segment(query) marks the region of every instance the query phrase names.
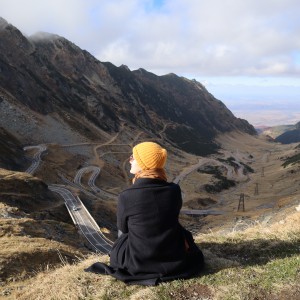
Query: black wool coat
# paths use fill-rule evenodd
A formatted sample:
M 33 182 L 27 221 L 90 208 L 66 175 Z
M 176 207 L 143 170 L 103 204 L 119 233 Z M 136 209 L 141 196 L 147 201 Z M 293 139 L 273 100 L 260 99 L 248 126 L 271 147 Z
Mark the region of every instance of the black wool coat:
M 200 272 L 204 265 L 204 261 L 202 253 L 194 242 L 191 233 L 182 227 L 178 219 L 182 203 L 181 191 L 179 185 L 166 182 L 158 179 L 142 178 L 138 178 L 133 185 L 121 193 L 118 200 L 117 217 L 117 225 L 122 234 L 114 243 L 110 256 L 110 266 L 105 266 L 105 273 L 109 274 L 127 283 L 147 285 L 155 285 L 161 282 L 175 279 L 192 277 Z M 189 248 L 187 251 L 185 244 L 185 240 L 189 243 Z

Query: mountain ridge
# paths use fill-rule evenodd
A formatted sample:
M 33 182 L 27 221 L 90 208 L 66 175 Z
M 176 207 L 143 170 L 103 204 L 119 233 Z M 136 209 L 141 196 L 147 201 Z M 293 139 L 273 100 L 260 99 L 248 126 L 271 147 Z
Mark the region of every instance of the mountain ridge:
M 295 143 L 300 142 L 300 122 L 297 123 L 293 125 L 288 125 L 268 126 L 263 126 L 256 128 L 258 134 L 270 136 L 275 142 L 279 142 L 285 144 Z
M 288 130 L 275 138 L 275 141 L 283 144 L 287 144 L 300 142 L 300 122 L 298 122 Z
M 125 121 L 137 128 L 144 129 L 157 136 L 167 123 L 169 124 L 163 134 L 167 140 L 183 150 L 196 154 L 207 154 L 212 153 L 218 149 L 218 145 L 213 141 L 216 135 L 233 130 L 239 130 L 252 134 L 256 134 L 254 128 L 246 121 L 235 117 L 220 100 L 215 99 L 205 88 L 201 83 L 171 74 L 158 76 L 143 69 L 132 71 L 123 66 L 117 67 L 108 62 L 100 62 L 88 52 L 80 48 L 66 39 L 57 35 L 41 33 L 26 38 L 20 31 L 11 25 L 2 21 L 0 35 L 1 42 L 0 49 L 2 55 L 0 59 L 1 73 L 0 71 L 1 88 L 11 95 L 19 103 L 44 116 L 56 113 L 74 130 L 79 130 L 65 115 L 72 114 L 84 117 L 91 125 L 95 125 L 106 132 L 117 132 Z M 88 125 L 84 124 L 84 130 L 91 130 Z

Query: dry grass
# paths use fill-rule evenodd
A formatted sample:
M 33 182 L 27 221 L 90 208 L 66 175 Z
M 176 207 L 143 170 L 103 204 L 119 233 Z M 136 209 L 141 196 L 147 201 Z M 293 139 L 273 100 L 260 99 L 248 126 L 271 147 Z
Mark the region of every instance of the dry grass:
M 63 261 L 58 268 L 41 271 L 35 277 L 25 281 L 12 283 L 1 290 L 4 299 L 64 300 L 95 299 L 147 299 L 151 300 L 164 299 L 214 299 L 218 300 L 231 299 L 247 299 L 251 300 L 270 299 L 299 299 L 300 293 L 299 279 L 300 273 L 300 257 L 299 253 L 300 245 L 300 213 L 295 210 L 281 220 L 269 226 L 265 226 L 259 223 L 240 232 L 233 231 L 227 234 L 212 233 L 206 234 L 198 234 L 195 238 L 205 255 L 207 266 L 206 270 L 200 277 L 188 280 L 179 280 L 162 284 L 156 287 L 128 286 L 109 276 L 88 273 L 83 270 L 96 261 L 108 262 L 108 256 L 101 256 L 93 255 L 80 260 L 73 266 Z
M 223 205 L 216 208 L 225 210 L 227 215 L 217 216 L 207 216 L 199 222 L 185 216 L 181 216 L 182 223 L 192 229 L 196 240 L 206 257 L 207 267 L 204 273 L 198 278 L 183 281 L 179 280 L 153 287 L 128 286 L 108 276 L 102 276 L 84 272 L 85 268 L 97 261 L 107 262 L 109 257 L 93 255 L 80 260 L 77 255 L 76 263 L 66 259 L 69 252 L 76 257 L 76 252 L 72 241 L 50 241 L 44 238 L 54 223 L 27 220 L 25 215 L 20 219 L 6 220 L 0 224 L 2 230 L 0 256 L 9 268 L 13 264 L 14 260 L 18 262 L 17 266 L 25 266 L 24 272 L 19 269 L 9 277 L 8 282 L 0 284 L 0 299 L 64 299 L 68 300 L 91 299 L 147 299 L 151 300 L 164 299 L 212 299 L 221 300 L 300 299 L 299 277 L 300 273 L 300 213 L 295 210 L 295 205 L 299 205 L 299 198 L 297 188 L 300 172 L 291 173 L 291 168 L 283 168 L 277 156 L 293 154 L 292 146 L 272 145 L 266 141 L 244 135 L 231 134 L 220 138 L 226 152 L 247 156 L 251 154 L 255 159 L 251 165 L 255 170 L 249 181 L 240 183 L 238 189 L 210 196 L 216 200 L 223 198 Z M 186 200 L 209 196 L 199 189 L 205 178 L 196 171 L 186 177 L 185 181 L 181 183 Z M 178 171 L 198 162 L 195 157 L 170 152 L 168 172 L 171 176 L 178 175 Z M 242 192 L 250 194 L 251 198 L 246 204 L 246 212 L 236 212 L 238 195 Z M 63 156 L 61 168 L 69 167 L 68 173 L 72 174 L 76 171 L 71 159 L 66 164 Z M 108 200 L 107 210 L 113 214 L 116 205 Z M 258 195 L 254 197 L 253 192 L 256 181 L 260 183 Z M 65 229 L 66 235 L 75 234 L 67 225 Z M 266 204 L 273 204 L 272 208 L 257 208 Z M 8 209 L 4 205 L 0 205 L 0 212 Z M 265 173 L 263 178 L 260 173 L 263 166 Z M 101 208 L 100 202 L 95 204 L 94 208 Z M 270 155 L 266 156 L 270 149 L 274 152 Z M 47 260 L 56 263 L 48 265 Z M 117 178 L 115 184 L 123 179 Z M 58 236 L 53 232 L 53 237 Z M 34 264 L 32 270 L 30 264 Z
M 8 299 L 33 300 L 46 299 L 55 299 L 59 300 L 80 299 L 126 299 L 128 294 L 132 295 L 132 299 L 142 299 L 133 295 L 137 293 L 143 297 L 151 293 L 151 289 L 146 289 L 134 286 L 127 286 L 111 277 L 107 276 L 101 276 L 86 272 L 83 270 L 96 261 L 107 262 L 109 257 L 105 256 L 98 256 L 94 255 L 87 258 L 83 261 L 79 261 L 77 265 L 73 266 L 69 265 L 68 264 L 54 270 L 39 273 L 34 279 L 22 283 L 22 287 L 12 286 L 10 288 L 15 289 L 13 294 L 5 298 Z

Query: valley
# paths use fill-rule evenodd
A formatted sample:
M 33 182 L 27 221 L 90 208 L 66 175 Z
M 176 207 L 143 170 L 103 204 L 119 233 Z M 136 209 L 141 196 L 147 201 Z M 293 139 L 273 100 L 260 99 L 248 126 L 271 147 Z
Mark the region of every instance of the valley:
M 223 294 L 241 293 L 240 299 L 295 299 L 293 292 L 300 296 L 299 275 L 300 143 L 282 144 L 267 135 L 257 135 L 255 128 L 245 120 L 235 117 L 229 109 L 199 82 L 172 74 L 158 76 L 141 68 L 132 71 L 124 65 L 118 67 L 108 62 L 102 62 L 63 37 L 53 34 L 25 36 L 15 27 L 0 17 L 0 284 L 0 299 L 134 299 L 188 299 L 203 291 L 203 298 L 224 300 Z M 207 260 L 207 271 L 199 278 L 165 284 L 156 289 L 127 286 L 111 278 L 85 273 L 84 268 L 96 261 L 108 262 L 109 258 L 107 254 L 113 241 L 117 238 L 116 213 L 118 194 L 132 183 L 132 176 L 129 172 L 129 159 L 134 145 L 144 141 L 156 141 L 169 151 L 166 169 L 168 180 L 180 184 L 183 201 L 180 223 L 192 232 L 197 244 L 202 249 Z M 273 298 L 277 290 L 287 294 L 287 298 Z M 288 134 L 297 137 L 299 130 L 298 123 Z M 87 242 L 91 238 L 95 245 Z M 276 132 L 282 133 L 281 126 Z M 295 288 L 290 293 L 290 285 Z
M 166 168 L 170 180 L 180 184 L 184 198 L 183 210 L 205 210 L 209 209 L 224 212 L 217 216 L 197 216 L 196 212 L 193 218 L 182 215 L 183 222 L 196 223 L 202 231 L 216 229 L 221 227 L 230 231 L 238 219 L 250 224 L 260 220 L 271 222 L 275 217 L 275 213 L 284 207 L 297 203 L 300 183 L 300 170 L 298 164 L 282 167 L 285 159 L 298 153 L 297 144 L 285 145 L 270 142 L 263 137 L 255 137 L 237 132 L 221 136 L 217 140 L 222 146 L 220 152 L 209 157 L 200 157 L 183 152 L 168 145 L 169 156 Z M 136 143 L 146 140 L 152 140 L 166 144 L 163 140 L 153 138 L 150 133 L 142 132 L 132 137 L 127 131 L 123 130 L 103 144 L 48 145 L 48 154 L 44 155 L 42 165 L 36 174 L 49 184 L 49 180 L 68 187 L 68 183 L 74 182 L 71 187 L 80 195 L 85 193 L 77 187 L 82 186 L 87 192 L 95 195 L 90 203 L 92 211 L 98 200 L 105 201 L 109 205 L 116 202 L 117 194 L 123 189 L 130 184 L 130 179 L 128 158 L 131 154 L 130 150 Z M 201 171 L 208 167 L 214 166 L 222 171 L 222 175 L 234 182 L 234 186 L 221 188 L 220 192 L 211 192 L 204 189 L 207 184 L 213 185 L 217 183 L 213 175 Z M 77 163 L 67 164 L 63 157 L 68 152 L 76 155 Z M 52 152 L 57 153 L 57 158 L 65 167 L 58 170 Z M 238 205 L 242 194 L 244 199 L 245 211 L 238 210 Z M 89 173 L 87 168 L 99 168 L 91 183 L 91 170 Z M 101 219 L 96 221 L 101 223 Z
M 54 186 L 69 190 L 74 196 L 79 196 L 89 212 L 95 220 L 105 238 L 113 241 L 116 237 L 115 215 L 117 194 L 130 183 L 128 159 L 132 145 L 145 140 L 154 140 L 165 145 L 169 154 L 166 168 L 169 179 L 180 183 L 184 200 L 182 210 L 221 211 L 223 214 L 180 215 L 180 222 L 193 233 L 194 237 L 203 239 L 204 235 L 225 235 L 244 231 L 257 225 L 267 228 L 274 226 L 285 226 L 285 219 L 295 212 L 295 208 L 299 203 L 300 171 L 298 163 L 282 167 L 285 160 L 299 152 L 298 144 L 283 145 L 269 141 L 263 137 L 257 137 L 239 132 L 233 132 L 218 137 L 217 142 L 222 146 L 220 152 L 205 158 L 186 153 L 153 136 L 148 132 L 140 132 L 132 134 L 124 126 L 123 130 L 102 143 L 88 143 L 64 145 L 54 144 L 47 144 L 47 150 L 42 146 L 27 149 L 26 156 L 36 157 L 38 152 L 41 160 L 33 175 L 26 175 L 26 178 L 38 178 L 48 185 L 48 189 Z M 68 264 L 77 257 L 86 256 L 90 251 L 86 241 L 74 225 L 69 215 L 63 212 L 63 223 L 52 220 L 49 229 L 54 226 L 62 229 L 51 233 L 51 239 L 57 240 L 55 244 L 46 242 L 49 238 L 43 232 L 45 225 L 40 225 L 39 235 L 35 229 L 31 231 L 30 246 L 26 260 L 34 270 L 40 269 L 37 274 L 48 272 L 41 264 L 41 260 L 32 260 L 29 252 L 35 253 L 37 248 L 41 249 L 41 240 L 33 243 L 36 236 L 40 235 L 45 241 L 45 251 L 53 251 L 53 246 L 59 250 L 59 260 L 54 268 L 55 259 L 39 250 L 41 257 L 47 258 L 50 270 L 59 268 L 59 263 Z M 48 217 L 43 221 L 38 221 L 31 210 L 24 214 L 21 207 L 12 208 L 11 201 L 8 206 L 2 207 L 2 216 L 1 227 L 13 226 L 15 230 L 3 232 L 1 239 L 9 245 L 16 242 L 22 245 L 24 238 L 16 230 L 26 219 L 28 223 L 47 222 Z M 10 289 L 9 296 L 18 291 L 20 283 L 35 276 L 28 267 L 24 269 L 24 259 L 7 265 L 15 267 L 6 274 L 6 279 L 2 284 L 5 290 Z M 225 177 L 236 182 L 233 187 L 212 193 L 204 189 L 205 184 L 216 185 L 216 179 L 213 175 L 201 171 L 216 165 Z M 3 250 L 17 257 L 24 255 L 23 251 L 4 248 L 0 252 L 3 262 L 7 263 Z M 238 211 L 238 201 L 242 193 L 245 194 L 245 211 Z M 61 203 L 58 193 L 53 193 L 52 198 Z M 64 245 L 72 245 L 73 250 L 66 250 Z M 23 274 L 15 272 L 23 265 Z M 68 227 L 68 236 L 61 233 L 66 231 Z M 1 197 L 5 197 L 5 192 L 0 192 Z M 38 210 L 43 213 L 43 207 Z M 51 214 L 57 214 L 53 209 Z M 93 176 L 93 170 L 97 172 Z M 78 214 L 77 210 L 72 214 Z

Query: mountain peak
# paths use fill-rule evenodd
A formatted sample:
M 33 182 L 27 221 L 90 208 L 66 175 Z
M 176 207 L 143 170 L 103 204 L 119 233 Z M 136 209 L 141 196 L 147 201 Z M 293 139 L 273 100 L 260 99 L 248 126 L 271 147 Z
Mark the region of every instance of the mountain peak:
M 131 72 L 128 66 L 124 64 L 123 64 L 118 68 L 123 69 L 127 71 Z
M 0 30 L 4 29 L 7 25 L 10 25 L 8 23 L 4 18 L 0 17 Z
M 58 35 L 46 32 L 45 32 L 39 31 L 41 32 L 36 32 L 36 33 L 30 36 L 29 35 L 29 39 L 33 41 L 48 40 L 52 41 L 55 40 L 60 39 L 64 39 L 64 38 Z

